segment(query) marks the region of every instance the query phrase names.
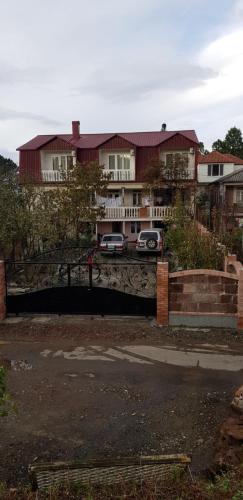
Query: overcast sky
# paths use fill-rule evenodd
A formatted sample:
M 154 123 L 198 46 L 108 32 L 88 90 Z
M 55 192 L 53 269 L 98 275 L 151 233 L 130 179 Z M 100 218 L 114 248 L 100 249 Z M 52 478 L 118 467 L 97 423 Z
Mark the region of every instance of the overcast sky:
M 234 125 L 243 129 L 243 0 L 46 0 L 0 0 L 0 154 L 17 159 L 15 149 L 36 135 L 46 133 L 70 133 L 72 120 L 80 120 L 81 132 L 104 132 L 158 130 L 165 121 L 169 130 L 194 128 L 200 140 L 210 147 L 213 141 L 224 136 L 228 129 Z

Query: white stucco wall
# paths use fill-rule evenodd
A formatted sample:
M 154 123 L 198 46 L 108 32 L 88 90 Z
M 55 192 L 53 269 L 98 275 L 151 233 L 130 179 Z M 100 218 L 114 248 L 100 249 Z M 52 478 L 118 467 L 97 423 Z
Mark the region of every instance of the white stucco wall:
M 198 164 L 198 183 L 211 183 L 224 176 L 234 172 L 235 170 L 235 165 L 232 163 L 228 163 L 226 164 L 222 164 L 224 165 L 223 172 L 223 176 L 208 176 L 208 164 Z

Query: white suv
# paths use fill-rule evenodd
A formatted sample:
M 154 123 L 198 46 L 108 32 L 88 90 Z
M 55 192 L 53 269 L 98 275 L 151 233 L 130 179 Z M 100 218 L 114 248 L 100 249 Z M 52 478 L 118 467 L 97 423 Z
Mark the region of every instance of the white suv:
M 148 229 L 142 230 L 139 234 L 136 245 L 136 251 L 139 252 L 161 252 L 163 248 L 163 233 L 162 229 L 158 228 L 154 228 L 152 229 Z

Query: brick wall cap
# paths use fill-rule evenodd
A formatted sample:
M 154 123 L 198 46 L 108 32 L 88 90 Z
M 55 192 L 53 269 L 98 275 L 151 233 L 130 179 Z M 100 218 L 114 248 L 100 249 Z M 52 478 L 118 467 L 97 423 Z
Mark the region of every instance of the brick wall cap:
M 176 271 L 178 272 L 169 273 L 169 278 L 181 277 L 185 276 L 196 275 L 205 275 L 222 277 L 229 278 L 234 280 L 238 280 L 240 278 L 236 275 L 232 275 L 231 273 L 209 269 L 191 269 L 193 270 Z
M 180 311 L 176 311 L 170 310 L 169 313 L 170 314 L 181 316 L 211 316 L 230 317 L 236 317 L 238 316 L 237 313 L 229 313 L 211 312 L 200 312 Z

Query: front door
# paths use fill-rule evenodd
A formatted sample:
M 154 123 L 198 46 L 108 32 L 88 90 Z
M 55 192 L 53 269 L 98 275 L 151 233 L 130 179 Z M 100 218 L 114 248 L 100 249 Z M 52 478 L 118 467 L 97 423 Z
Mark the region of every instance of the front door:
M 116 221 L 112 222 L 112 232 L 117 233 L 121 233 L 122 231 L 122 222 L 120 221 Z

